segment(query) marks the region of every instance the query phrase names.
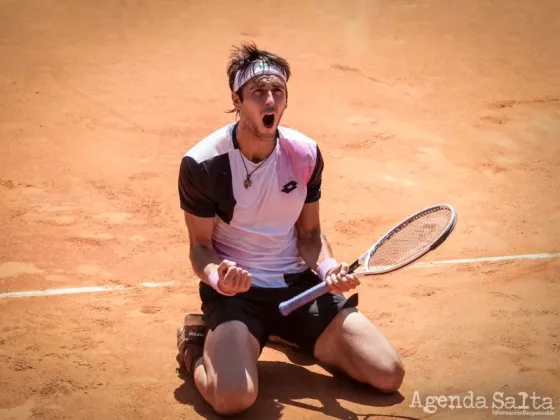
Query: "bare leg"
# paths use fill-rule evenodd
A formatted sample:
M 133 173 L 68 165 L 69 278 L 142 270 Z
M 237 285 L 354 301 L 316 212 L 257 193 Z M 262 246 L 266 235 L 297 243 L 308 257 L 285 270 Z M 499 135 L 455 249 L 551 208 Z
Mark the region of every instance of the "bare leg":
M 341 311 L 334 319 L 318 339 L 314 351 L 315 357 L 325 364 L 337 367 L 358 381 L 370 384 L 382 392 L 396 392 L 401 385 L 405 374 L 404 369 L 397 353 L 380 331 L 361 313 L 355 308 L 348 308 Z
M 257 361 L 260 354 L 260 344 L 241 321 L 230 321 L 220 325 L 213 331 L 209 331 L 206 339 L 203 357 L 196 362 L 193 375 L 196 386 L 203 397 L 214 409 L 219 415 L 237 415 L 252 406 L 258 395 Z

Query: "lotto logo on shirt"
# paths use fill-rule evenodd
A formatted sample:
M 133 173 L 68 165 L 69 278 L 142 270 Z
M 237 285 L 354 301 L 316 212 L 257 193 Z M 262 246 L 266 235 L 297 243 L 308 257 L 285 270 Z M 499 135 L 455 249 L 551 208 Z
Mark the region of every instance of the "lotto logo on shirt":
M 281 190 L 283 192 L 287 194 L 291 192 L 297 188 L 297 183 L 294 181 L 290 181 L 289 183 L 285 184 Z

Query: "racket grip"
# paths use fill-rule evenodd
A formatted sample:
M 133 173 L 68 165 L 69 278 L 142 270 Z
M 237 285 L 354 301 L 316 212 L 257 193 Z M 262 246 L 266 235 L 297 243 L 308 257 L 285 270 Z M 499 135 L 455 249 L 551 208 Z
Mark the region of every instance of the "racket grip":
M 322 282 L 317 285 L 297 295 L 291 299 L 283 302 L 279 306 L 279 310 L 282 315 L 286 316 L 295 310 L 299 308 L 321 296 L 325 294 L 329 291 L 328 285 Z

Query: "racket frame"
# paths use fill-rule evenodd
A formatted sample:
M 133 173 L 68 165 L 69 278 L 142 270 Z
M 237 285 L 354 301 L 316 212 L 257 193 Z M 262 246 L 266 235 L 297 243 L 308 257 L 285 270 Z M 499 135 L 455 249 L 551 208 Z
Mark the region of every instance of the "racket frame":
M 365 252 L 355 261 L 349 267 L 349 273 L 354 273 L 355 270 L 361 266 L 366 267 L 366 271 L 353 274 L 358 277 L 383 274 L 394 271 L 412 263 L 423 256 L 428 252 L 438 247 L 449 235 L 455 227 L 457 220 L 457 214 L 455 209 L 449 204 L 437 204 L 422 209 L 402 220 L 391 228 L 383 235 Z M 451 218 L 450 222 L 444 231 L 436 241 L 428 248 L 423 252 L 408 259 L 398 264 L 391 266 L 384 270 L 368 271 L 367 267 L 372 256 L 375 252 L 386 240 L 419 217 L 427 212 L 436 211 L 443 208 L 448 209 L 451 213 Z M 279 310 L 285 317 L 295 310 L 323 295 L 327 293 L 329 289 L 326 283 L 322 282 L 296 296 L 279 304 Z
M 358 277 L 389 273 L 408 265 L 438 247 L 449 235 L 455 227 L 457 220 L 457 214 L 455 209 L 449 204 L 437 204 L 422 209 L 411 215 L 392 227 L 373 245 L 356 260 L 349 268 L 349 272 L 352 273 L 361 266 L 365 267 L 366 271 L 354 274 Z M 383 270 L 370 271 L 367 267 L 371 258 L 379 247 L 392 236 L 421 216 L 428 212 L 437 211 L 442 208 L 447 209 L 451 212 L 451 218 L 450 222 L 444 231 L 440 236 L 431 246 L 422 253 L 414 256 L 397 264 L 389 266 Z

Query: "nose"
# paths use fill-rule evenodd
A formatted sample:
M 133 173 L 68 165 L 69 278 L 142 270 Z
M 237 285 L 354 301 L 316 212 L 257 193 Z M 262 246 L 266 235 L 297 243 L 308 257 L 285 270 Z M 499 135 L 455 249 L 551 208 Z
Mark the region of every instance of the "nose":
M 274 97 L 272 91 L 269 90 L 267 93 L 265 101 L 265 105 L 268 106 L 274 106 L 275 102 Z

